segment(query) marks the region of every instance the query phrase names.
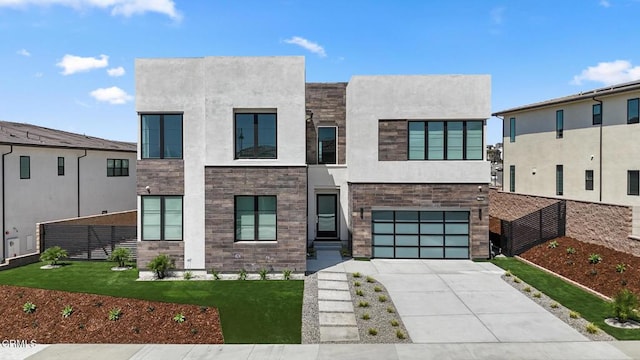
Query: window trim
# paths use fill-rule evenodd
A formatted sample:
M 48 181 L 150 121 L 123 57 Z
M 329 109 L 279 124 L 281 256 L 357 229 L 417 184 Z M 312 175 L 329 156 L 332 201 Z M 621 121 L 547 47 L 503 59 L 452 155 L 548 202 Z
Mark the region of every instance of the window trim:
M 20 156 L 19 161 L 19 171 L 20 179 L 30 179 L 30 156 Z M 23 161 L 26 162 L 26 173 L 23 173 Z
M 141 237 L 142 241 L 184 241 L 184 196 L 178 195 L 148 195 L 144 196 L 141 196 L 141 220 Z M 165 198 L 181 198 L 181 213 L 182 217 L 181 226 L 181 239 L 165 239 Z M 145 198 L 160 198 L 160 239 L 145 239 L 144 230 L 144 208 Z
M 564 185 L 563 187 L 564 180 L 564 176 L 563 165 L 556 165 L 556 195 L 559 196 L 563 196 L 563 191 Z
M 325 126 L 318 126 L 317 129 L 317 140 L 316 144 L 317 146 L 316 150 L 317 160 L 317 164 L 322 164 L 333 165 L 338 164 L 338 126 L 327 125 Z M 335 161 L 333 162 L 329 162 L 321 161 L 320 158 L 320 129 L 322 128 L 333 128 L 334 130 L 335 144 Z
M 510 141 L 511 143 L 515 143 L 516 141 L 516 119 L 515 117 L 511 117 L 509 120 L 510 130 Z
M 144 113 L 139 113 L 140 121 L 140 156 L 142 160 L 151 159 L 184 159 L 184 113 L 180 112 L 148 113 Z M 181 115 L 181 157 L 170 157 L 166 158 L 164 153 L 165 151 L 165 146 L 164 115 Z M 143 116 L 160 116 L 160 130 L 159 149 L 160 153 L 159 157 L 144 157 L 144 144 L 143 140 L 144 136 L 143 131 Z
M 640 121 L 640 98 L 635 98 L 631 99 L 627 99 L 627 124 L 632 124 L 639 123 Z M 630 113 L 632 102 L 635 102 L 635 109 L 637 116 L 633 118 L 630 117 Z
M 601 103 L 597 103 L 592 105 L 592 125 L 601 125 L 602 123 L 602 111 L 603 107 Z M 599 112 L 597 115 L 596 112 L 596 108 L 599 108 Z
M 515 165 L 510 165 L 509 168 L 509 191 L 511 192 L 515 192 L 516 184 L 515 180 L 516 170 Z
M 564 112 L 562 109 L 556 111 L 556 138 L 559 139 L 563 138 L 564 122 Z
M 634 196 L 640 196 L 640 170 L 628 170 L 627 173 L 627 195 Z M 636 179 L 636 183 L 638 183 L 638 187 L 637 187 L 633 189 L 631 187 L 631 178 L 633 175 Z
M 585 170 L 585 190 L 588 191 L 593 191 L 594 189 L 594 170 Z
M 123 159 L 107 158 L 107 177 L 128 177 L 130 173 L 129 170 L 129 166 L 130 162 L 129 159 Z M 109 168 L 109 162 L 113 160 L 113 167 Z M 115 166 L 118 161 L 120 162 L 120 166 Z M 125 168 L 124 165 L 125 160 L 127 162 L 127 166 Z M 119 174 L 118 175 L 117 170 L 121 170 Z M 114 170 L 112 171 L 109 170 Z
M 409 120 L 407 123 L 407 160 L 412 161 L 481 161 L 485 160 L 485 153 L 484 148 L 485 138 L 485 125 L 483 120 Z M 428 159 L 429 147 L 429 136 L 428 123 L 437 123 L 439 122 L 443 123 L 443 159 Z M 462 122 L 462 159 L 448 159 L 448 137 L 449 132 L 448 128 L 448 124 L 454 122 Z M 477 122 L 481 123 L 481 136 L 482 142 L 480 154 L 480 158 L 472 159 L 467 159 L 467 146 L 468 141 L 467 136 L 468 122 Z M 424 150 L 422 159 L 410 159 L 410 123 L 422 123 L 424 127 Z
M 278 237 L 278 203 L 276 195 L 234 195 L 234 231 L 233 235 L 234 239 L 234 243 L 241 242 L 273 242 L 277 241 Z M 237 199 L 243 197 L 248 197 L 253 198 L 254 206 L 254 236 L 252 240 L 240 239 L 237 238 L 238 231 L 237 224 L 238 226 L 237 207 Z M 275 239 L 269 239 L 259 240 L 259 216 L 260 214 L 258 210 L 259 198 L 262 197 L 269 197 L 275 199 L 275 222 L 276 226 L 275 231 Z
M 59 176 L 64 176 L 65 174 L 65 158 L 63 157 L 58 157 L 57 160 L 58 177 Z
M 278 159 L 278 117 L 277 112 L 250 112 L 234 111 L 233 117 L 233 131 L 234 135 L 233 144 L 234 160 L 244 160 L 267 159 L 269 160 Z M 275 115 L 275 141 L 274 148 L 275 148 L 273 157 L 258 157 L 255 155 L 259 146 L 258 141 L 259 136 L 258 129 L 259 128 L 258 121 L 259 115 Z M 254 145 L 253 150 L 254 155 L 251 157 L 238 157 L 238 153 L 236 149 L 237 143 L 236 141 L 237 137 L 236 130 L 237 132 L 237 115 L 253 115 L 254 119 L 253 130 Z

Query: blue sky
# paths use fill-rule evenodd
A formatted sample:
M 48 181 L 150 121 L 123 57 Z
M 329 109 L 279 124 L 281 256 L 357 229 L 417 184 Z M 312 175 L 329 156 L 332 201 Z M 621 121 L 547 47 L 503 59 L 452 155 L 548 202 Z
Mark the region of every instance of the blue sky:
M 640 79 L 640 51 L 637 28 L 640 0 L 525 0 L 513 1 L 475 0 L 385 1 L 331 0 L 315 1 L 271 0 L 0 0 L 0 120 L 23 122 L 117 140 L 136 141 L 138 120 L 135 110 L 134 58 L 154 57 L 245 56 L 302 55 L 306 56 L 306 75 L 309 82 L 348 81 L 352 75 L 390 74 L 492 74 L 492 112 L 613 84 Z M 501 120 L 489 119 L 487 143 L 501 142 Z

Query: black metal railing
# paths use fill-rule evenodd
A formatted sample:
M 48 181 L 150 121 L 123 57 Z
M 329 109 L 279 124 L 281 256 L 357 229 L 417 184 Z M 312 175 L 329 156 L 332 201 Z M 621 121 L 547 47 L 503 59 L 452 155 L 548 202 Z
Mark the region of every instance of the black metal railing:
M 53 246 L 59 246 L 66 250 L 70 259 L 85 260 L 103 260 L 107 259 L 115 248 L 124 247 L 131 249 L 133 260 L 136 256 L 137 226 L 86 225 L 77 225 L 43 224 L 41 230 L 42 251 Z

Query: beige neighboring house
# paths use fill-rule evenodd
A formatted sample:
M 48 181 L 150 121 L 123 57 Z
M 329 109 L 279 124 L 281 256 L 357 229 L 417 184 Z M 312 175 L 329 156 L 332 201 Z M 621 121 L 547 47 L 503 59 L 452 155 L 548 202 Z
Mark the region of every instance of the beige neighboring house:
M 0 212 L 3 240 L 0 244 L 0 264 L 4 260 L 38 252 L 36 241 L 36 223 L 54 220 L 136 209 L 135 189 L 136 183 L 136 143 L 114 141 L 27 124 L 0 121 L 1 183 L 0 197 L 1 205 Z

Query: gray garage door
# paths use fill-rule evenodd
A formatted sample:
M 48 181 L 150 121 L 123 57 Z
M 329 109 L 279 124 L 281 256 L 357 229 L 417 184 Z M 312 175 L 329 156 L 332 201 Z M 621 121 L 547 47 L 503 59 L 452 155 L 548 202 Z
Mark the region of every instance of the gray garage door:
M 374 258 L 412 258 L 435 259 L 469 259 L 469 211 L 431 211 L 379 210 L 372 212 L 372 242 Z

